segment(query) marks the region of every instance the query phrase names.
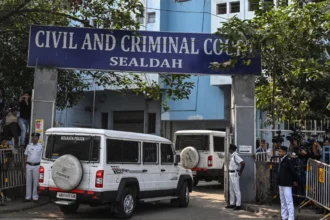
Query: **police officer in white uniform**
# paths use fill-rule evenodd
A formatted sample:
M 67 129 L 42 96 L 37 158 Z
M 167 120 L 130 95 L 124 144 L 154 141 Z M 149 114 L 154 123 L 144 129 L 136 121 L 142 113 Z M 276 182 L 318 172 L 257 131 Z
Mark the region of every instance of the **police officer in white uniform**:
M 241 200 L 240 183 L 239 181 L 243 171 L 245 167 L 245 163 L 241 157 L 240 157 L 236 151 L 237 147 L 235 145 L 231 144 L 229 148 L 230 153 L 231 153 L 229 165 L 229 180 L 230 200 L 230 205 L 229 205 L 224 208 L 233 208 L 233 210 L 240 210 L 241 208 Z M 236 202 L 235 204 L 235 200 L 236 198 Z
M 37 203 L 38 201 L 38 194 L 37 189 L 39 181 L 39 173 L 40 163 L 42 156 L 43 148 L 42 144 L 38 143 L 40 135 L 39 133 L 32 133 L 32 143 L 28 144 L 25 151 L 26 171 L 26 193 L 25 202 L 28 202 L 32 200 Z

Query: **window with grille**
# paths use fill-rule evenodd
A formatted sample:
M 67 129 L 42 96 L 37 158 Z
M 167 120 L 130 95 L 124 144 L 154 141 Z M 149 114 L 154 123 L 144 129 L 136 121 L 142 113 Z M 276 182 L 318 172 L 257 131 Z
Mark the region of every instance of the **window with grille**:
M 148 23 L 155 23 L 156 17 L 155 15 L 157 14 L 154 12 L 150 13 L 148 13 L 147 22 Z
M 258 9 L 259 7 L 259 0 L 249 0 L 249 11 L 254 11 Z
M 144 17 L 137 17 L 136 20 L 138 23 L 143 24 L 144 24 Z
M 230 13 L 239 13 L 240 11 L 240 2 L 231 2 L 230 5 Z
M 222 4 L 217 4 L 217 14 L 227 14 L 227 4 L 225 3 L 220 3 Z

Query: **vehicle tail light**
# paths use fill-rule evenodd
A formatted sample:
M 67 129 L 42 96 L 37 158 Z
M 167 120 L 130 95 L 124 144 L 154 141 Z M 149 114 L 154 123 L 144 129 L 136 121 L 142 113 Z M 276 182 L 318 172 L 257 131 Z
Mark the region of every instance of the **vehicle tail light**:
M 96 172 L 95 187 L 98 188 L 103 188 L 103 184 L 104 172 L 103 170 L 99 170 Z
M 39 171 L 40 175 L 39 173 L 39 183 L 43 183 L 44 181 L 44 167 L 42 166 L 40 166 Z
M 213 156 L 209 156 L 208 159 L 208 167 L 212 167 L 213 165 Z

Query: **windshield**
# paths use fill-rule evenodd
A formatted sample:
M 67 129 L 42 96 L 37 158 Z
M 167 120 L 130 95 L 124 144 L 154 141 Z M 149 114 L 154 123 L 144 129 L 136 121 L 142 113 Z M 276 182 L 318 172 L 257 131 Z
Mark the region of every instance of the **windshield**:
M 60 135 L 50 135 L 48 138 L 46 148 L 45 158 L 50 159 L 56 159 L 61 156 L 66 154 L 70 154 L 74 156 L 78 159 L 82 161 L 99 161 L 100 137 L 98 136 L 94 136 Z
M 205 151 L 209 150 L 209 135 L 179 135 L 177 136 L 176 137 L 176 142 L 175 147 L 176 145 L 176 150 L 182 150 L 186 147 L 191 146 L 195 148 L 196 150 L 200 150 Z

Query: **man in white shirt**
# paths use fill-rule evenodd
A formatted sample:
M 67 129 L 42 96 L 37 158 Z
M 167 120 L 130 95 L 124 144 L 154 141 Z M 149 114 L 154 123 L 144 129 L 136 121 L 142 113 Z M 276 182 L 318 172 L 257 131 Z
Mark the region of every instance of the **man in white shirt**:
M 30 202 L 32 197 L 34 202 L 38 203 L 38 194 L 37 189 L 39 181 L 39 171 L 41 159 L 42 158 L 43 146 L 39 143 L 38 143 L 40 135 L 39 133 L 32 133 L 32 143 L 28 144 L 25 151 L 26 173 L 26 193 L 25 202 Z
M 224 208 L 233 208 L 233 210 L 240 210 L 241 208 L 241 198 L 240 185 L 239 181 L 243 171 L 245 167 L 245 163 L 241 157 L 240 157 L 236 151 L 237 147 L 235 145 L 231 144 L 229 148 L 230 153 L 231 153 L 229 165 L 229 180 L 230 200 L 230 205 L 229 205 Z M 235 200 L 236 198 L 236 202 L 235 204 Z

